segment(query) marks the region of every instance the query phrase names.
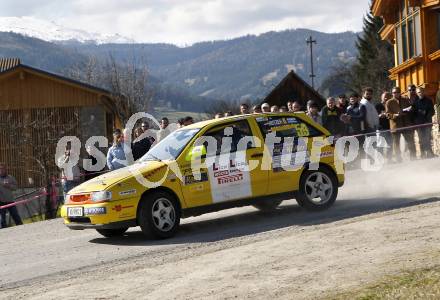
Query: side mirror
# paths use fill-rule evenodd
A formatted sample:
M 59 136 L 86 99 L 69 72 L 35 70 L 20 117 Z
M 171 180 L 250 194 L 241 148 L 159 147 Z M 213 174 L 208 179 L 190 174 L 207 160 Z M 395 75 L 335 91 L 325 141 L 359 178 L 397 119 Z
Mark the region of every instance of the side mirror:
M 200 145 L 198 146 L 194 146 L 189 150 L 187 155 L 186 156 L 186 161 L 191 161 L 197 159 L 197 158 L 202 159 L 206 158 L 206 148 L 204 145 Z

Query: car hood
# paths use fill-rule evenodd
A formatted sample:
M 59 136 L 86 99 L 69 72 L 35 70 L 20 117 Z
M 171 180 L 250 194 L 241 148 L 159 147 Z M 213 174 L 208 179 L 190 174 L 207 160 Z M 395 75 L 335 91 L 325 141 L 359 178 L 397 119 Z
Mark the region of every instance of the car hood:
M 99 176 L 92 179 L 81 184 L 69 191 L 69 194 L 74 194 L 105 190 L 109 188 L 115 184 L 123 181 L 129 178 L 134 176 L 135 172 L 132 171 L 136 169 L 136 173 L 144 174 L 152 171 L 159 168 L 163 167 L 166 163 L 159 161 L 148 161 L 144 162 L 138 162 L 131 166 L 112 171 Z

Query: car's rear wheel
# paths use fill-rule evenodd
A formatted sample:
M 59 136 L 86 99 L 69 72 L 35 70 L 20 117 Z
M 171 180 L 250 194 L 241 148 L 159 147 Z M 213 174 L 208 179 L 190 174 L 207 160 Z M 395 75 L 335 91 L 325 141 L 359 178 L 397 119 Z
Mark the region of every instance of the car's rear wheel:
M 116 237 L 121 236 L 128 230 L 128 226 L 127 228 L 108 229 L 97 229 L 96 231 L 102 235 L 102 236 L 107 237 Z
M 296 195 L 296 200 L 300 206 L 312 211 L 318 211 L 326 209 L 333 205 L 337 197 L 338 189 L 337 179 L 333 173 L 324 168 L 319 168 L 321 169 L 312 171 L 310 170 L 305 171 L 301 178 L 299 190 Z
M 179 226 L 181 214 L 180 206 L 175 198 L 167 192 L 159 191 L 154 192 L 146 195 L 140 205 L 138 213 L 138 223 L 141 228 L 144 235 L 149 238 L 162 239 L 172 237 L 176 232 Z
M 258 203 L 253 204 L 252 206 L 263 212 L 271 212 L 275 210 L 281 204 L 283 200 L 278 200 L 274 201 L 262 201 Z

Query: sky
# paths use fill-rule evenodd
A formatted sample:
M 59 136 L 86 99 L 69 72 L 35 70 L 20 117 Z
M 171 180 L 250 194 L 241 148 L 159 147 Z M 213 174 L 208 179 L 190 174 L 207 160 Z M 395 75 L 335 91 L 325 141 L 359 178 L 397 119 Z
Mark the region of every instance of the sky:
M 28 16 L 54 22 L 65 27 L 107 34 L 119 34 L 133 39 L 138 42 L 161 42 L 172 43 L 183 46 L 192 44 L 196 42 L 233 38 L 249 34 L 258 34 L 270 31 L 279 31 L 287 29 L 304 28 L 327 32 L 360 31 L 362 27 L 362 19 L 369 7 L 369 0 L 0 0 L 0 17 L 15 17 Z

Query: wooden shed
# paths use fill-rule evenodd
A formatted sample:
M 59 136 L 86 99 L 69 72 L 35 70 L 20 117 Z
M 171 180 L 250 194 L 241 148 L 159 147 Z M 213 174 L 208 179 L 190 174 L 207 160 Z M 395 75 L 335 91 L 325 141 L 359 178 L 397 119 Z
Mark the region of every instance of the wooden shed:
M 58 140 L 64 136 L 76 136 L 81 140 L 83 147 L 87 139 L 91 136 L 105 136 L 110 139 L 114 127 L 120 128 L 122 124 L 117 114 L 117 108 L 110 92 L 105 90 L 22 64 L 18 59 L 0 59 L 0 161 L 6 163 L 10 174 L 16 177 L 21 187 L 44 185 L 49 175 L 59 173 L 55 163 L 55 151 Z
M 325 105 L 325 99 L 314 89 L 306 82 L 301 78 L 293 71 L 292 71 L 287 74 L 275 88 L 267 95 L 263 102 L 267 102 L 271 105 L 277 105 L 279 106 L 286 105 L 288 101 L 299 101 L 304 107 L 308 100 L 313 100 L 317 102 L 320 107 Z

